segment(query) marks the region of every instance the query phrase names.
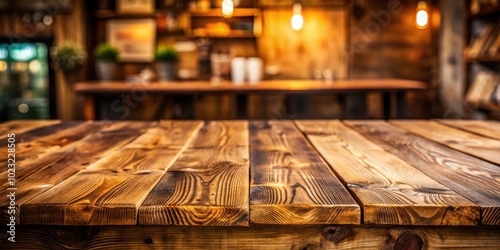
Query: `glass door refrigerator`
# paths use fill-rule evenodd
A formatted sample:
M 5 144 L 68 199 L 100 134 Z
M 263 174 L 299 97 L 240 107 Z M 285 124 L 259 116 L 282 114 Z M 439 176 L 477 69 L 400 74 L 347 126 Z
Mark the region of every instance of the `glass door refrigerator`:
M 48 48 L 46 43 L 0 43 L 0 107 L 1 121 L 5 121 L 15 119 L 47 119 L 51 118 L 51 109 L 49 83 L 49 67 Z

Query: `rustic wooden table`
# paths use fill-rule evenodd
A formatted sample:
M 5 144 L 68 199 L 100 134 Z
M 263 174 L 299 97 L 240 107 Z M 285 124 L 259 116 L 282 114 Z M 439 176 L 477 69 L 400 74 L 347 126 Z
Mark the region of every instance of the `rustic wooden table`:
M 86 120 L 92 120 L 96 119 L 95 108 L 96 110 L 96 102 L 106 96 L 113 94 L 124 94 L 129 96 L 133 101 L 135 96 L 142 98 L 144 94 L 167 96 L 183 94 L 187 95 L 228 94 L 238 94 L 242 95 L 253 94 L 321 94 L 329 93 L 332 94 L 361 93 L 378 92 L 383 92 L 383 101 L 384 119 L 390 119 L 391 95 L 393 92 L 396 96 L 396 106 L 398 118 L 405 118 L 406 100 L 405 94 L 410 91 L 421 91 L 427 89 L 427 84 L 424 82 L 400 79 L 357 79 L 355 80 L 341 80 L 330 83 L 312 80 L 286 80 L 264 81 L 253 84 L 247 84 L 239 86 L 228 83 L 217 85 L 213 85 L 206 81 L 163 82 L 147 84 L 127 84 L 122 81 L 101 82 L 97 81 L 85 82 L 76 83 L 74 89 L 77 94 L 84 95 L 85 99 L 84 107 L 84 115 Z M 246 118 L 246 99 L 242 103 L 238 103 L 238 117 L 242 118 Z M 166 107 L 166 102 L 163 103 L 156 113 L 161 115 Z M 308 105 L 306 102 L 301 105 Z
M 12 185 L 7 182 L 7 167 L 3 169 L 1 209 L 7 212 L 12 204 L 7 195 L 15 193 L 15 218 L 3 212 L 2 224 L 15 220 L 15 244 L 6 239 L 11 236 L 1 231 L 0 249 L 52 249 L 65 248 L 78 249 L 101 248 L 132 249 L 144 248 L 279 249 L 339 248 L 408 249 L 455 247 L 500 249 L 500 123 L 492 121 L 453 121 L 449 120 L 353 121 L 319 120 L 314 121 L 236 121 L 80 122 L 43 121 L 37 122 L 13 121 L 0 124 L 0 144 L 3 167 L 8 163 L 8 134 L 15 134 L 15 148 L 16 170 Z

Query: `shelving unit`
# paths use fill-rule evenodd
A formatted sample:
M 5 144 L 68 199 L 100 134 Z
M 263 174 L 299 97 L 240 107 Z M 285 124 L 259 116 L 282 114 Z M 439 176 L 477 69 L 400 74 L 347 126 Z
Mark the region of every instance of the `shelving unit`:
M 98 10 L 94 11 L 94 16 L 95 18 L 104 19 L 123 19 L 144 18 L 156 18 L 158 14 L 154 13 L 149 13 L 143 14 L 139 13 L 127 14 L 118 13 L 113 10 Z
M 233 16 L 229 18 L 223 18 L 220 9 L 211 9 L 207 11 L 186 11 L 186 20 L 187 21 L 185 33 L 191 37 L 227 38 L 254 38 L 260 36 L 262 27 L 262 23 L 261 10 L 254 8 L 235 8 Z M 200 25 L 209 23 L 219 25 L 223 25 L 225 28 L 221 30 L 213 29 Z
M 464 52 L 466 63 L 466 95 L 469 95 L 471 90 L 480 89 L 473 84 L 487 84 L 499 85 L 497 80 L 483 82 L 477 77 L 480 72 L 490 72 L 496 75 L 500 75 L 500 49 L 493 55 L 486 46 L 492 46 L 500 33 L 500 1 L 497 6 L 489 4 L 487 5 L 482 5 L 476 14 L 471 11 L 474 0 L 468 0 L 467 5 L 466 21 L 467 29 L 465 40 L 468 48 Z M 485 112 L 489 115 L 494 112 L 500 112 L 500 101 L 493 98 L 494 93 L 500 86 L 493 86 L 493 92 L 483 92 L 483 97 L 481 102 L 472 102 L 466 98 L 467 105 L 479 111 Z M 481 40 L 483 40 L 474 50 L 473 43 Z M 488 35 L 487 29 L 492 29 Z M 480 52 L 477 54 L 478 48 Z

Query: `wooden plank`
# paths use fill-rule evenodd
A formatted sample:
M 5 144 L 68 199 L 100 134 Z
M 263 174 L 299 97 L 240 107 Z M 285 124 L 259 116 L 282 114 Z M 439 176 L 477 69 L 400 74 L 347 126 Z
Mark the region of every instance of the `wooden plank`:
M 497 164 L 500 164 L 500 140 L 488 138 L 446 126 L 434 121 L 429 121 L 409 120 L 407 121 L 391 121 L 391 123 L 396 125 L 409 131 L 425 138 L 447 146 L 452 148 Z
M 122 149 L 115 151 L 81 171 L 43 193 L 21 206 L 21 223 L 26 224 L 75 225 L 132 225 L 137 224 L 137 210 L 164 173 L 194 136 L 203 122 L 174 122 L 162 121 L 159 125 L 151 128 L 142 135 Z
M 16 143 L 16 161 L 17 165 L 26 165 L 30 161 L 42 158 L 51 153 L 57 151 L 70 144 L 79 140 L 89 134 L 97 132 L 106 123 L 85 123 L 81 122 L 74 126 L 61 130 L 54 130 L 52 134 L 37 138 L 36 140 Z M 8 157 L 3 155 L 0 158 L 0 163 L 6 162 Z
M 244 121 L 223 121 L 219 122 L 207 122 L 199 132 L 197 136 L 174 164 L 168 170 L 147 198 L 139 210 L 139 224 L 168 225 L 201 225 L 224 226 L 241 226 L 248 225 L 249 154 L 248 141 L 248 123 Z
M 399 158 L 391 154 L 343 124 L 339 121 L 296 121 L 299 127 L 348 187 L 357 197 L 363 207 L 363 224 L 423 225 L 477 225 L 480 219 L 480 212 L 478 206 L 416 169 Z
M 89 135 L 77 142 L 70 145 L 59 151 L 53 153 L 23 166 L 16 167 L 16 213 L 17 223 L 19 223 L 19 206 L 39 194 L 83 169 L 90 164 L 96 161 L 117 148 L 121 147 L 142 133 L 151 124 L 142 122 L 115 122 L 111 124 L 103 126 L 101 130 L 97 133 Z M 7 195 L 7 183 L 1 183 L 1 195 Z M 0 208 L 6 208 L 9 202 L 5 199 L 0 201 Z M 4 214 L 1 218 L 3 222 L 8 214 Z
M 361 220 L 360 210 L 359 206 L 328 166 L 291 121 L 271 121 L 267 122 L 250 122 L 251 154 L 251 180 L 250 203 L 250 218 L 253 224 L 359 224 Z
M 57 124 L 61 122 L 60 120 L 13 120 L 2 123 L 0 123 L 0 134 L 1 138 L 4 138 L 6 134 L 12 133 L 19 134 L 38 128 L 46 126 L 51 125 Z
M 384 122 L 380 121 L 347 121 L 346 123 L 351 126 L 378 145 L 386 150 L 402 159 L 444 185 L 479 205 L 481 209 L 481 223 L 488 225 L 500 225 L 500 178 L 500 168 L 493 164 L 489 163 L 439 144 L 427 140 Z
M 484 136 L 500 140 L 500 122 L 496 121 L 490 121 L 492 120 L 487 121 L 469 120 L 437 120 L 441 123 L 457 128 Z
M 400 79 L 355 79 L 353 80 L 339 80 L 332 84 L 314 80 L 282 80 L 262 81 L 257 83 L 240 85 L 228 84 L 215 85 L 211 84 L 207 81 L 186 81 L 141 85 L 140 90 L 146 93 L 165 94 L 192 94 L 225 93 L 229 94 L 244 93 L 291 93 L 295 94 L 302 93 L 342 93 L 374 91 L 404 91 L 411 90 L 415 91 L 428 89 L 426 82 Z M 74 85 L 74 89 L 77 94 L 83 94 L 96 93 L 100 94 L 119 93 L 129 93 L 137 90 L 137 86 L 126 84 L 122 81 L 115 81 L 99 82 L 92 81 L 88 82 L 79 82 Z
M 77 227 L 35 226 L 17 228 L 16 233 L 15 243 L 7 241 L 7 235 L 3 232 L 0 245 L 2 249 L 146 249 L 265 249 L 273 250 L 292 249 L 445 249 L 500 249 L 500 229 L 488 227 L 408 227 L 371 227 L 349 226 L 328 227 L 314 226 L 287 226 L 281 225 L 242 227 L 190 227 L 168 226 L 136 226 Z
M 45 136 L 50 135 L 58 131 L 64 130 L 78 125 L 82 123 L 78 121 L 69 121 L 71 122 L 66 122 L 58 123 L 41 127 L 28 131 L 24 132 L 20 134 L 16 134 L 16 143 L 27 142 L 33 141 L 34 140 Z M 4 149 L 7 145 L 7 140 L 2 140 L 1 142 L 0 140 L 0 148 Z

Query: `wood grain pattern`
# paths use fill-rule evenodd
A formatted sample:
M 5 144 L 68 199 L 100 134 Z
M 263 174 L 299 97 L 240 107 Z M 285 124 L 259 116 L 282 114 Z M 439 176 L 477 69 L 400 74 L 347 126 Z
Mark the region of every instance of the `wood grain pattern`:
M 354 128 L 375 143 L 389 152 L 397 156 L 447 187 L 458 193 L 479 205 L 481 209 L 481 223 L 488 225 L 500 225 L 500 178 L 500 168 L 495 165 L 419 137 L 404 130 L 381 121 L 347 121 L 346 123 Z
M 370 141 L 355 131 L 347 127 L 339 121 L 297 121 L 298 126 L 306 135 L 319 152 L 362 203 L 363 207 L 363 224 L 423 225 L 476 225 L 480 218 L 480 212 L 478 206 L 454 192 Z
M 463 227 L 382 227 L 339 226 L 324 233 L 326 227 L 316 226 L 285 226 L 281 225 L 242 227 L 190 227 L 168 226 L 136 226 L 76 227 L 48 227 L 34 226 L 18 228 L 15 243 L 6 242 L 6 234 L 2 232 L 0 246 L 3 249 L 107 249 L 263 249 L 276 250 L 287 249 L 394 249 L 395 244 L 403 235 L 412 234 L 420 238 L 423 242 L 423 249 L 500 249 L 500 229 L 479 227 L 475 228 Z M 332 241 L 327 238 L 330 233 L 334 236 L 338 234 L 338 241 Z M 421 249 L 419 248 L 405 248 L 409 249 Z
M 19 165 L 27 165 L 31 161 L 44 157 L 54 152 L 55 152 L 68 145 L 79 140 L 87 135 L 98 131 L 108 123 L 99 123 L 81 122 L 83 123 L 61 130 L 54 130 L 53 133 L 36 139 L 36 140 L 25 142 L 16 143 L 16 163 Z M 7 160 L 7 156 L 2 155 L 0 158 L 0 162 L 3 162 Z
M 340 80 L 335 82 L 335 84 L 328 84 L 312 80 L 284 80 L 264 81 L 254 84 L 237 85 L 229 84 L 213 85 L 206 81 L 173 82 L 142 85 L 140 90 L 149 93 L 176 94 L 183 93 L 187 94 L 208 93 L 245 93 L 268 92 L 288 92 L 292 93 L 335 92 L 345 93 L 346 92 L 369 91 L 393 91 L 416 90 L 424 90 L 428 87 L 425 82 L 397 79 L 378 79 L 374 80 L 366 79 L 367 80 Z M 75 84 L 74 89 L 77 94 L 93 93 L 101 94 L 112 93 L 130 93 L 136 86 L 117 81 L 110 82 L 80 82 Z
M 484 136 L 500 140 L 500 122 L 496 121 L 490 121 L 492 120 L 487 121 L 469 120 L 437 120 L 441 123 L 457 128 Z
M 257 224 L 359 224 L 361 220 L 359 205 L 355 201 L 340 181 L 298 130 L 291 121 L 250 122 L 251 157 L 250 212 L 251 222 Z
M 13 120 L 1 123 L 0 124 L 0 138 L 5 138 L 5 135 L 9 133 L 21 134 L 21 133 L 29 131 L 38 128 L 50 125 L 57 124 L 61 122 L 60 120 Z
M 98 160 L 109 152 L 121 147 L 143 132 L 151 124 L 142 122 L 116 122 L 103 126 L 99 132 L 91 135 L 87 135 L 79 141 L 49 155 L 31 162 L 23 166 L 16 167 L 16 185 L 17 189 L 16 194 L 17 223 L 19 223 L 19 206 L 41 193 L 83 169 L 90 164 Z M 0 190 L 2 190 L 1 195 L 6 195 L 6 190 L 7 184 L 2 183 Z M 0 208 L 4 208 L 8 205 L 7 200 L 0 200 Z M 7 214 L 4 214 L 0 219 L 5 220 Z
M 201 122 L 170 122 L 164 121 L 149 129 L 143 134 L 120 150 L 115 151 L 43 193 L 21 206 L 22 224 L 82 225 L 132 225 L 137 224 L 137 210 L 164 173 L 176 159 L 185 146 L 193 137 L 202 124 Z
M 81 124 L 81 122 L 77 121 L 73 121 L 69 122 L 57 123 L 56 124 L 35 128 L 35 129 L 18 134 L 16 134 L 16 143 L 27 142 L 29 142 L 35 140 L 44 136 L 50 135 L 58 131 L 64 130 Z M 2 140 L 1 142 L 0 140 L 0 147 L 4 149 L 7 145 L 7 141 L 6 140 Z
M 483 159 L 500 165 L 500 140 L 488 138 L 446 126 L 433 121 L 424 121 L 412 120 L 410 121 L 391 121 L 391 123 L 405 129 L 422 137 L 461 151 Z
M 207 122 L 199 132 L 197 136 L 174 164 L 168 170 L 147 198 L 139 210 L 139 224 L 168 225 L 201 225 L 224 226 L 241 226 L 248 225 L 249 154 L 248 143 L 248 123 L 244 121 L 223 121 L 219 122 Z

